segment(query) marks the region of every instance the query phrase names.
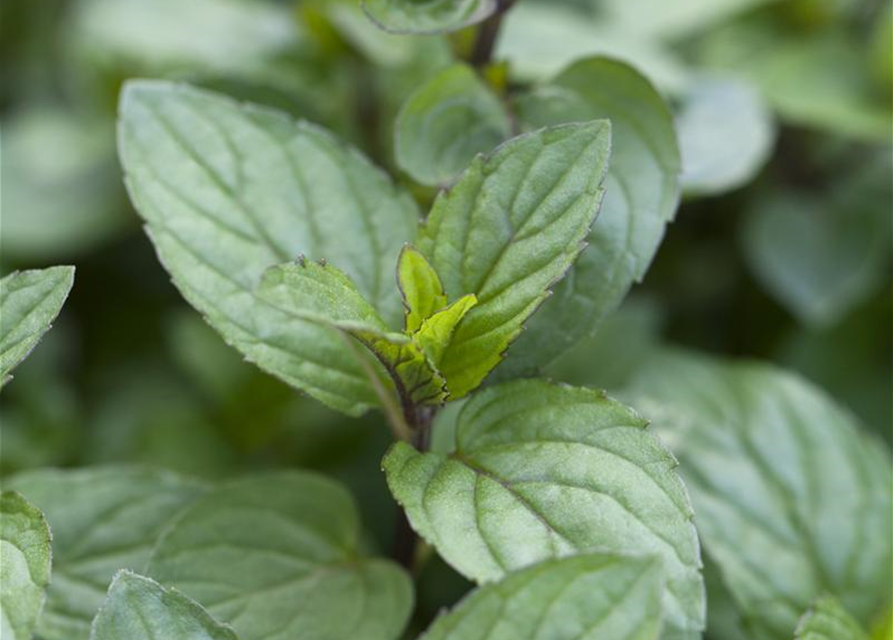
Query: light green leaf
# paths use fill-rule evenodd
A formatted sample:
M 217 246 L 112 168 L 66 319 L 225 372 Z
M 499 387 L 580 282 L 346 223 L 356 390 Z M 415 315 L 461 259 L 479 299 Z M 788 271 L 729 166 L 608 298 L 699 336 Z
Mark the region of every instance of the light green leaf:
M 493 13 L 497 5 L 497 0 L 363 0 L 362 5 L 368 17 L 381 28 L 394 33 L 437 33 L 457 30 L 481 21 Z
M 340 485 L 324 477 L 308 473 L 284 472 L 237 481 L 222 487 L 196 502 L 165 535 L 154 551 L 148 574 L 161 582 L 175 587 L 205 605 L 213 616 L 232 625 L 244 640 L 334 640 L 357 637 L 366 640 L 394 640 L 400 635 L 412 609 L 412 585 L 407 575 L 392 562 L 358 555 L 360 525 L 354 500 Z
M 403 301 L 405 316 L 404 325 L 406 331 L 411 333 L 417 331 L 421 326 L 423 321 L 447 306 L 447 298 L 439 277 L 423 255 L 410 245 L 406 245 L 401 252 L 398 260 L 397 275 L 397 280 Z
M 740 187 L 750 181 L 768 160 L 775 138 L 774 124 L 771 113 L 759 95 L 747 84 L 734 80 L 714 78 L 704 80 L 692 86 L 685 95 L 676 121 L 683 168 L 681 179 L 687 195 L 714 195 Z
M 858 623 L 840 604 L 835 598 L 828 596 L 823 596 L 816 599 L 810 609 L 800 620 L 794 635 L 795 640 L 868 640 L 868 636 Z
M 52 551 L 50 530 L 42 513 L 15 491 L 2 491 L 0 495 L 0 566 L 0 636 L 5 640 L 30 640 L 38 617 L 44 605 L 46 588 L 50 580 Z
M 395 158 L 399 167 L 420 183 L 430 185 L 447 185 L 466 167 L 477 153 L 488 152 L 511 135 L 511 127 L 506 109 L 498 98 L 469 66 L 457 64 L 441 71 L 421 86 L 404 102 L 395 122 Z
M 638 396 L 637 405 L 659 428 L 659 434 L 679 454 L 683 474 L 697 514 L 698 530 L 705 548 L 720 570 L 725 583 L 748 622 L 762 631 L 758 637 L 790 639 L 799 616 L 814 598 L 823 593 L 837 594 L 847 609 L 861 619 L 867 619 L 890 599 L 891 538 L 888 534 L 893 505 L 890 458 L 883 446 L 859 432 L 854 418 L 817 389 L 798 377 L 758 363 L 731 364 L 667 351 L 644 367 L 631 393 Z
M 838 203 L 833 198 L 800 191 L 770 193 L 754 201 L 745 220 L 742 237 L 746 257 L 751 270 L 769 293 L 807 325 L 821 326 L 833 325 L 880 286 L 886 276 L 889 251 L 889 210 L 883 207 L 875 211 L 873 202 L 845 199 Z
M 546 561 L 512 574 L 495 584 L 488 584 L 473 591 L 451 611 L 440 616 L 419 640 L 533 640 L 545 638 L 552 640 L 577 640 L 581 638 L 603 638 L 613 640 L 655 640 L 661 628 L 661 598 L 663 578 L 660 562 L 655 558 L 641 558 L 593 554 Z
M 664 638 L 697 638 L 704 623 L 704 600 L 697 538 L 685 489 L 674 470 L 676 462 L 633 411 L 595 391 L 527 379 L 492 387 L 475 394 L 466 404 L 458 419 L 455 451 L 449 454 L 420 453 L 406 443 L 396 443 L 382 462 L 391 491 L 407 513 L 412 526 L 460 573 L 479 582 L 488 582 L 541 560 L 594 550 L 625 554 L 652 554 L 661 557 L 668 583 L 663 600 L 667 629 Z
M 257 365 L 337 409 L 356 415 L 378 402 L 357 356 L 346 346 L 337 331 L 311 322 L 298 320 L 263 302 L 253 292 L 263 273 L 270 266 L 290 260 L 300 253 L 312 259 L 327 258 L 339 266 L 390 325 L 400 317 L 400 299 L 393 282 L 393 261 L 402 245 L 415 233 L 417 213 L 413 200 L 398 190 L 362 156 L 311 124 L 294 122 L 278 112 L 240 104 L 215 94 L 161 81 L 128 82 L 121 99 L 120 154 L 132 200 L 143 218 L 161 259 L 181 292 L 231 344 Z
M 171 519 L 203 490 L 201 485 L 171 473 L 126 467 L 98 467 L 69 471 L 41 470 L 19 474 L 8 480 L 8 487 L 19 491 L 44 512 L 53 534 L 53 578 L 47 592 L 46 606 L 38 622 L 37 635 L 44 640 L 87 640 L 91 621 L 105 596 L 109 583 L 116 571 L 125 568 L 142 571 L 157 537 Z
M 477 303 L 477 298 L 472 294 L 467 294 L 444 309 L 427 318 L 413 337 L 414 341 L 425 354 L 434 367 L 439 369 L 441 365 L 445 351 L 450 345 L 454 331 L 464 317 Z
M 605 58 L 591 58 L 577 62 L 550 81 L 518 101 L 519 117 L 529 126 L 536 127 L 559 122 L 608 118 L 612 127 L 611 161 L 605 185 L 606 194 L 602 210 L 587 239 L 590 247 L 583 252 L 567 276 L 555 289 L 554 295 L 531 321 L 501 373 L 510 375 L 529 372 L 548 363 L 597 327 L 622 301 L 633 283 L 642 279 L 661 241 L 666 224 L 673 218 L 678 203 L 680 162 L 671 115 L 664 100 L 644 77 L 626 64 Z
M 239 640 L 232 629 L 217 622 L 197 603 L 174 589 L 167 588 L 150 579 L 123 569 L 114 576 L 106 599 L 93 622 L 89 640 Z
M 547 297 L 549 288 L 563 276 L 579 254 L 601 202 L 610 146 L 610 124 L 603 120 L 552 127 L 514 138 L 487 156 L 478 156 L 450 190 L 440 193 L 420 234 L 418 245 L 437 271 L 451 300 L 473 292 L 479 301 L 459 324 L 443 357 L 440 369 L 454 398 L 460 398 L 479 385 L 486 375 L 501 361 L 508 346 L 519 334 L 523 324 Z
M 0 280 L 0 388 L 11 379 L 10 371 L 27 356 L 39 341 L 59 313 L 72 287 L 74 278 L 74 267 L 60 266 L 39 270 L 33 270 L 11 273 Z

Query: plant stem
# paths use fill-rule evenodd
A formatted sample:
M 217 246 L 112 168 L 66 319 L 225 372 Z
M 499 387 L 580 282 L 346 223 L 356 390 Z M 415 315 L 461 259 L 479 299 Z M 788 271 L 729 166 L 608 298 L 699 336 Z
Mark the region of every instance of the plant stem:
M 414 570 L 417 535 L 413 529 L 403 508 L 399 507 L 395 524 L 393 541 L 392 558 L 410 572 Z M 412 417 L 410 424 L 412 431 L 411 444 L 420 451 L 426 451 L 429 446 L 431 426 L 436 412 L 436 407 L 416 405 L 404 408 L 408 418 Z
M 491 60 L 496 41 L 504 15 L 517 0 L 497 0 L 497 5 L 493 14 L 482 23 L 478 31 L 470 59 L 471 64 L 477 68 L 481 68 L 488 64 Z

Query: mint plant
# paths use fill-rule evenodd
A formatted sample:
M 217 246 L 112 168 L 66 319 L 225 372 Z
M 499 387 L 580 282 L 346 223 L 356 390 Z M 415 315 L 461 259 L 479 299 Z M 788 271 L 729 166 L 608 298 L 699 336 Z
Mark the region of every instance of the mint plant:
M 77 301 L 59 315 L 73 283 L 74 267 L 15 270 L 0 280 L 0 375 L 4 443 L 0 508 L 0 634 L 4 640 L 699 640 L 882 640 L 890 630 L 893 496 L 890 445 L 864 428 L 878 348 L 819 332 L 859 333 L 840 323 L 853 316 L 875 336 L 860 307 L 888 280 L 881 172 L 880 113 L 856 63 L 851 84 L 810 75 L 853 53 L 815 27 L 832 19 L 807 1 L 790 10 L 746 1 L 668 9 L 649 0 L 363 0 L 303 0 L 291 3 L 202 0 L 185 8 L 168 0 L 86 0 L 72 11 L 80 81 L 97 87 L 96 103 L 117 95 L 115 119 L 120 182 L 145 233 L 82 258 Z M 661 322 L 675 341 L 750 356 L 781 335 L 751 336 L 787 309 L 809 328 L 783 344 L 796 369 L 833 381 L 834 397 L 804 376 L 770 364 L 699 354 L 658 337 Z M 53 176 L 28 176 L 28 162 L 15 163 L 19 203 L 30 186 L 106 180 L 109 149 L 99 139 L 76 172 L 60 157 Z M 39 234 L 18 216 L 9 245 L 25 256 Z M 853 369 L 859 417 L 843 407 L 840 362 Z M 796 127 L 829 128 L 861 145 L 815 143 Z M 777 41 L 782 62 L 744 55 L 753 43 Z M 56 246 L 58 233 L 84 238 L 86 223 L 69 220 L 42 247 Z M 24 131 L 12 148 L 19 155 L 44 133 Z M 57 116 L 55 131 L 81 129 L 77 115 Z M 859 193 L 872 204 L 849 216 L 839 214 Z M 723 207 L 755 212 L 731 224 L 720 219 Z M 6 386 L 58 316 L 60 325 Z M 42 216 L 53 215 L 45 193 L 33 200 Z M 851 93 L 822 100 L 826 84 Z M 834 193 L 822 182 L 828 169 L 841 186 Z

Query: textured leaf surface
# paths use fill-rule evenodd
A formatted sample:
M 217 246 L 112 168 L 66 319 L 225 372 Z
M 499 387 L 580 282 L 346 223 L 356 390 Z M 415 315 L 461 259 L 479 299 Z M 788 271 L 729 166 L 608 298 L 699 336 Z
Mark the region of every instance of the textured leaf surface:
M 889 208 L 884 206 L 875 211 L 871 200 L 843 199 L 839 202 L 833 197 L 791 191 L 773 193 L 755 200 L 744 222 L 742 237 L 750 269 L 770 294 L 805 324 L 816 326 L 828 326 L 836 323 L 880 286 L 888 270 L 890 226 Z M 849 192 L 856 198 L 859 192 Z
M 706 550 L 719 567 L 725 583 L 745 616 L 768 638 L 791 638 L 798 618 L 814 598 L 825 592 L 839 596 L 846 609 L 866 621 L 890 598 L 891 539 L 888 534 L 891 515 L 890 459 L 883 447 L 859 432 L 852 416 L 841 409 L 824 394 L 796 376 L 759 364 L 729 364 L 671 352 L 658 356 L 643 369 L 634 390 L 640 397 L 636 405 L 660 427 L 659 433 L 679 455 L 682 473 L 696 509 L 698 530 Z
M 581 555 L 559 560 L 548 560 L 508 576 L 498 583 L 485 585 L 474 591 L 450 612 L 439 617 L 419 640 L 577 640 L 581 638 L 604 638 L 614 640 L 652 640 L 658 637 L 661 625 L 661 595 L 664 580 L 658 559 L 600 555 Z
M 497 4 L 497 0 L 363 0 L 363 8 L 371 20 L 384 30 L 399 33 L 436 33 L 456 30 L 483 20 L 494 12 Z
M 12 273 L 0 280 L 0 388 L 11 378 L 10 371 L 26 357 L 35 346 L 57 316 L 73 284 L 74 267 L 61 266 L 40 270 L 32 270 Z
M 51 564 L 51 536 L 46 520 L 41 512 L 16 492 L 4 491 L 0 493 L 0 564 L 0 636 L 6 640 L 30 640 L 38 617 L 45 601 L 45 590 L 50 580 Z
M 417 214 L 414 203 L 359 154 L 309 123 L 296 123 L 274 111 L 242 105 L 219 95 L 165 82 L 143 81 L 129 83 L 122 94 L 119 138 L 120 154 L 131 196 L 163 263 L 181 292 L 229 342 L 260 367 L 335 408 L 355 415 L 376 403 L 374 392 L 357 358 L 333 329 L 293 318 L 258 299 L 253 292 L 266 268 L 304 255 L 311 259 L 327 258 L 345 272 L 386 321 L 393 325 L 400 316 L 400 299 L 393 282 L 393 263 L 401 247 L 415 232 Z
M 111 467 L 70 471 L 42 470 L 16 475 L 8 481 L 8 486 L 20 492 L 45 513 L 53 535 L 53 574 L 45 608 L 38 622 L 37 635 L 44 640 L 84 640 L 88 637 L 91 621 L 105 596 L 110 580 L 119 569 L 143 570 L 156 539 L 171 518 L 203 490 L 201 486 L 171 473 L 123 467 Z
M 726 79 L 707 79 L 693 86 L 686 94 L 676 122 L 683 167 L 682 184 L 687 194 L 706 195 L 719 194 L 736 188 L 750 181 L 768 160 L 775 137 L 772 115 L 758 94 L 747 84 Z
M 479 582 L 491 581 L 540 560 L 591 550 L 633 554 L 655 554 L 662 559 L 668 581 L 664 601 L 668 638 L 697 638 L 703 623 L 703 592 L 698 545 L 686 491 L 674 470 L 675 460 L 645 428 L 647 423 L 633 411 L 595 391 L 530 380 L 504 384 L 481 391 L 468 401 L 458 419 L 455 451 L 449 454 L 420 453 L 405 443 L 397 443 L 382 461 L 391 491 L 405 509 L 414 528 L 437 548 L 442 557 L 462 574 Z
M 239 640 L 233 630 L 215 621 L 199 604 L 173 589 L 169 589 L 146 577 L 127 571 L 120 571 L 113 579 L 107 597 L 93 623 L 89 640 Z
M 801 619 L 794 634 L 795 640 L 868 640 L 868 636 L 858 623 L 840 604 L 834 597 L 824 596 L 817 599 L 807 613 Z
M 479 301 L 458 326 L 440 365 L 453 397 L 459 398 L 475 388 L 500 361 L 524 323 L 548 295 L 549 288 L 564 275 L 584 246 L 583 242 L 598 211 L 610 147 L 610 126 L 605 120 L 552 127 L 514 138 L 487 156 L 478 156 L 450 190 L 440 193 L 420 234 L 419 245 L 438 273 L 451 300 L 473 292 Z
M 398 165 L 418 182 L 430 185 L 446 185 L 467 166 L 477 153 L 488 152 L 509 137 L 511 129 L 506 109 L 501 102 L 471 68 L 464 65 L 454 65 L 440 72 L 417 89 L 404 103 L 395 121 L 395 157 Z
M 678 203 L 680 162 L 671 115 L 663 99 L 645 78 L 626 64 L 603 58 L 591 58 L 576 63 L 518 102 L 520 118 L 529 126 L 535 127 L 561 122 L 608 118 L 612 127 L 612 151 L 602 210 L 588 237 L 589 248 L 583 252 L 567 276 L 555 289 L 554 295 L 531 321 L 501 373 L 525 372 L 546 364 L 596 328 L 601 321 L 620 304 L 633 283 L 643 278 L 663 236 L 665 225 L 672 219 Z
M 313 474 L 286 472 L 237 481 L 213 492 L 196 502 L 174 525 L 157 545 L 148 570 L 152 577 L 183 592 L 204 605 L 215 618 L 231 624 L 243 640 L 337 640 L 348 638 L 391 640 L 399 637 L 410 613 L 413 599 L 411 582 L 402 569 L 388 561 L 364 557 L 358 554 L 360 527 L 356 507 L 350 495 L 336 482 Z

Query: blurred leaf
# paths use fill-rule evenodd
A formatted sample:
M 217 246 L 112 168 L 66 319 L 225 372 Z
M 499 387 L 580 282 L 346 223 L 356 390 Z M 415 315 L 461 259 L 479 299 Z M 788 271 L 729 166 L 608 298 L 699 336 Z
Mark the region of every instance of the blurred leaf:
M 50 580 L 52 551 L 50 530 L 42 513 L 16 491 L 1 491 L 0 497 L 0 547 L 2 558 L 0 566 L 0 634 L 6 640 L 30 640 L 38 617 L 44 605 L 46 588 Z
M 880 444 L 859 431 L 858 423 L 819 390 L 798 377 L 768 366 L 752 363 L 736 364 L 668 351 L 654 358 L 643 370 L 629 392 L 637 408 L 657 426 L 660 435 L 680 458 L 680 469 L 695 508 L 700 538 L 757 638 L 790 639 L 799 616 L 820 593 L 836 594 L 853 614 L 865 620 L 890 601 L 891 538 L 886 534 L 892 516 L 889 452 Z
M 510 135 L 511 127 L 505 107 L 471 68 L 463 65 L 454 65 L 437 74 L 415 91 L 402 106 L 395 123 L 395 155 L 398 166 L 421 184 L 447 186 L 470 162 L 477 153 L 488 152 Z
M 392 493 L 407 513 L 413 528 L 436 548 L 442 557 L 462 574 L 479 582 L 490 582 L 538 561 L 592 550 L 633 554 L 655 554 L 662 559 L 668 586 L 663 597 L 666 630 L 664 638 L 699 638 L 703 622 L 704 600 L 697 539 L 685 490 L 674 470 L 675 460 L 646 428 L 647 423 L 628 408 L 596 391 L 557 385 L 538 380 L 527 380 L 493 386 L 472 396 L 459 415 L 455 451 L 449 455 L 419 452 L 405 442 L 395 443 L 382 462 Z
M 828 596 L 822 596 L 817 599 L 799 622 L 794 635 L 795 640 L 868 640 L 868 636 L 860 626 L 835 598 Z
M 862 206 L 858 201 L 835 202 L 812 193 L 801 192 L 778 192 L 756 200 L 752 205 L 743 230 L 744 250 L 751 270 L 767 291 L 806 324 L 817 326 L 828 326 L 837 322 L 875 290 L 884 276 L 889 250 L 889 221 L 887 215 Z
M 530 640 L 545 638 L 552 640 L 575 640 L 585 637 L 604 637 L 613 640 L 656 640 L 660 634 L 663 578 L 661 564 L 657 559 L 604 555 L 580 555 L 560 560 L 549 560 L 508 576 L 498 583 L 485 585 L 474 591 L 452 610 L 439 616 L 420 640 L 495 640 L 509 637 L 515 640 Z
M 231 344 L 257 365 L 333 407 L 355 416 L 378 402 L 360 362 L 335 330 L 292 317 L 259 299 L 253 291 L 265 269 L 303 253 L 312 258 L 329 258 L 346 272 L 386 320 L 396 321 L 401 315 L 399 293 L 393 283 L 393 263 L 403 243 L 413 235 L 417 217 L 415 204 L 364 158 L 326 132 L 307 123 L 295 123 L 277 112 L 238 104 L 222 96 L 170 83 L 145 81 L 129 84 L 123 95 L 121 109 L 121 156 L 133 202 L 148 222 L 148 232 L 179 290 Z
M 557 284 L 554 294 L 531 320 L 499 375 L 529 372 L 546 364 L 575 344 L 580 339 L 596 330 L 601 321 L 620 304 L 634 282 L 642 279 L 662 239 L 665 226 L 674 216 L 679 197 L 678 175 L 680 164 L 671 115 L 665 102 L 646 79 L 626 64 L 603 58 L 591 58 L 577 62 L 551 81 L 518 100 L 519 116 L 528 128 L 563 122 L 603 118 L 610 119 L 612 133 L 611 156 L 602 208 L 587 238 L 588 248 L 583 251 L 563 281 Z
M 115 575 L 103 604 L 92 625 L 91 640 L 204 640 L 239 640 L 230 628 L 216 622 L 199 604 L 173 589 L 168 589 L 150 579 L 123 569 Z
M 43 640 L 87 640 L 91 620 L 102 602 L 113 574 L 121 568 L 143 571 L 156 538 L 176 514 L 204 490 L 195 482 L 167 472 L 152 471 L 134 467 L 106 467 L 64 471 L 48 469 L 18 474 L 4 482 L 7 487 L 20 492 L 44 512 L 53 534 L 53 574 L 45 609 L 38 622 L 37 633 Z
M 59 313 L 72 287 L 74 279 L 74 266 L 58 266 L 45 269 L 15 272 L 0 279 L 0 388 L 13 378 L 9 373 L 29 354 L 49 328 Z
M 436 33 L 457 30 L 485 19 L 497 9 L 497 0 L 363 0 L 362 5 L 369 18 L 384 30 L 396 33 Z
M 747 183 L 759 172 L 770 156 L 775 138 L 775 129 L 772 115 L 760 96 L 746 83 L 720 78 L 709 78 L 691 86 L 684 96 L 676 121 L 683 169 L 681 181 L 687 195 L 715 195 L 735 189 Z
M 460 398 L 477 387 L 500 362 L 509 346 L 519 335 L 524 323 L 546 299 L 550 287 L 563 277 L 579 254 L 601 204 L 611 142 L 611 128 L 605 119 L 554 126 L 513 138 L 486 156 L 477 156 L 452 188 L 440 193 L 420 231 L 418 245 L 438 273 L 448 295 L 453 301 L 465 294 L 475 294 L 478 302 L 459 324 L 446 351 L 440 368 L 453 398 Z
M 858 41 L 841 29 L 812 32 L 786 33 L 779 28 L 760 22 L 749 22 L 730 26 L 711 34 L 702 49 L 701 60 L 711 68 L 737 74 L 757 87 L 784 120 L 795 124 L 821 129 L 830 133 L 870 141 L 887 141 L 890 133 L 891 106 L 878 99 L 869 74 L 868 61 Z
M 95 118 L 76 115 L 60 106 L 22 107 L 3 121 L 3 151 L 1 157 L 3 214 L 0 247 L 4 260 L 53 261 L 86 252 L 119 232 L 128 225 L 114 152 L 113 124 Z
M 554 75 L 580 58 L 602 55 L 628 63 L 639 70 L 661 89 L 676 91 L 683 89 L 688 81 L 687 70 L 673 52 L 650 40 L 604 25 L 585 13 L 548 3 L 523 1 L 519 3 L 506 14 L 496 49 L 497 58 L 509 60 L 513 74 L 522 80 L 537 80 Z
M 205 605 L 213 616 L 231 624 L 244 640 L 339 638 L 362 638 L 366 640 L 397 640 L 409 616 L 413 599 L 412 584 L 403 570 L 389 561 L 359 556 L 357 548 L 360 528 L 356 507 L 350 494 L 338 483 L 318 475 L 293 471 L 250 478 L 224 485 L 193 504 L 157 544 L 147 573 L 161 582 L 176 587 Z

